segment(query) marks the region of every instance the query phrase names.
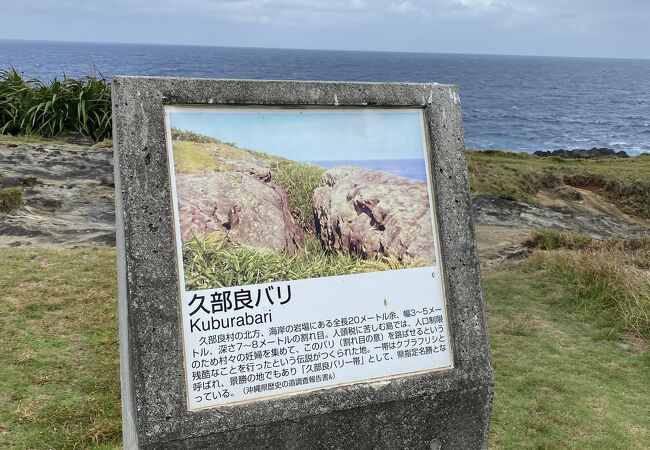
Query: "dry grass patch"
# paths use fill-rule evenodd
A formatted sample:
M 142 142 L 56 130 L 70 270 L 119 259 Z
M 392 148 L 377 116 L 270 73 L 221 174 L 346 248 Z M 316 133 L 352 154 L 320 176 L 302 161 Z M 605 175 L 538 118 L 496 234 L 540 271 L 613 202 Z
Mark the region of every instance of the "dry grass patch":
M 548 230 L 537 232 L 527 244 L 542 250 L 533 254 L 526 264 L 533 268 L 542 268 L 549 271 L 566 286 L 571 299 L 580 310 L 609 324 L 612 328 L 622 332 L 632 332 L 644 339 L 650 338 L 650 238 L 645 236 L 634 238 L 614 239 L 602 241 L 574 233 L 562 233 Z
M 11 212 L 23 205 L 23 195 L 22 190 L 16 187 L 9 187 L 0 189 L 0 213 L 7 213 Z

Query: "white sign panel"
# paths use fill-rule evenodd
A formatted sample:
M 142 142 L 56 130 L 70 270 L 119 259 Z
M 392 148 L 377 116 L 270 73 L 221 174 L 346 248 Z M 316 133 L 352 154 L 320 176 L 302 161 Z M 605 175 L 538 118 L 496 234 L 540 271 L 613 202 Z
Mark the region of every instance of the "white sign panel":
M 195 410 L 452 367 L 452 355 L 428 167 L 421 109 L 326 109 L 203 107 L 170 107 L 166 109 L 169 159 L 175 215 L 188 409 Z

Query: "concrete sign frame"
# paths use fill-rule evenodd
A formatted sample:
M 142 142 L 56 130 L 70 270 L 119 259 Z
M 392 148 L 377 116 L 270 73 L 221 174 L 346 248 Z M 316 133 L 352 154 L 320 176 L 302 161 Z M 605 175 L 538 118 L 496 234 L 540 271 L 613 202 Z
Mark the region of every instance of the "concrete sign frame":
M 470 202 L 459 99 L 456 87 L 438 84 L 265 81 L 116 77 L 113 81 L 113 95 L 121 371 L 124 448 L 436 448 L 485 448 L 493 394 L 493 379 Z M 424 113 L 431 176 L 453 356 L 453 368 L 317 390 L 290 396 L 192 411 L 188 410 L 185 381 L 175 229 L 165 127 L 165 107 L 169 105 L 232 105 L 251 106 L 420 108 Z

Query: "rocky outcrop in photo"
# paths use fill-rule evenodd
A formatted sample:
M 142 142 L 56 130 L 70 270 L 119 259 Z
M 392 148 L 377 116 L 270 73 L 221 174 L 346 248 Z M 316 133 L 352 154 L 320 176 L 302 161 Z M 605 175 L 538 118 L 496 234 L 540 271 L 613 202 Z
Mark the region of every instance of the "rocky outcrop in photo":
M 293 221 L 286 192 L 271 181 L 271 174 L 269 170 L 260 165 L 240 164 L 236 160 L 232 163 L 232 170 L 195 173 L 191 174 L 180 173 L 176 175 L 182 241 L 187 242 L 196 236 L 204 237 L 213 236 L 222 238 L 227 235 L 230 241 L 257 248 L 295 253 L 302 244 L 303 232 Z
M 331 169 L 324 173 L 321 186 L 315 189 L 313 196 L 313 208 L 316 221 L 316 232 L 324 247 L 330 251 L 348 251 L 366 258 L 372 258 L 384 256 L 394 257 L 401 261 L 411 259 L 435 263 L 432 223 L 429 202 L 428 190 L 425 183 L 393 175 L 382 171 L 345 166 Z

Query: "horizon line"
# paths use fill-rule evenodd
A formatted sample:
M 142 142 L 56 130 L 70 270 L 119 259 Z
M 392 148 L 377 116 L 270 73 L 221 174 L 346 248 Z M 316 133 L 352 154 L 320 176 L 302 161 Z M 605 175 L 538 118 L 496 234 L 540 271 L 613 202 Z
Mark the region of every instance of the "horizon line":
M 0 43 L 5 42 L 38 43 L 70 44 L 91 45 L 110 45 L 141 46 L 164 47 L 188 47 L 211 48 L 245 49 L 256 50 L 275 50 L 352 53 L 371 53 L 429 55 L 453 55 L 476 56 L 494 56 L 517 57 L 546 58 L 577 59 L 612 60 L 649 61 L 650 57 L 630 57 L 608 56 L 589 56 L 538 54 L 510 53 L 475 52 L 456 52 L 434 51 L 429 52 L 406 50 L 384 50 L 350 49 L 307 48 L 285 47 L 243 46 L 235 46 L 208 44 L 191 44 L 128 42 L 104 41 L 78 41 L 62 40 L 28 39 L 0 38 Z

